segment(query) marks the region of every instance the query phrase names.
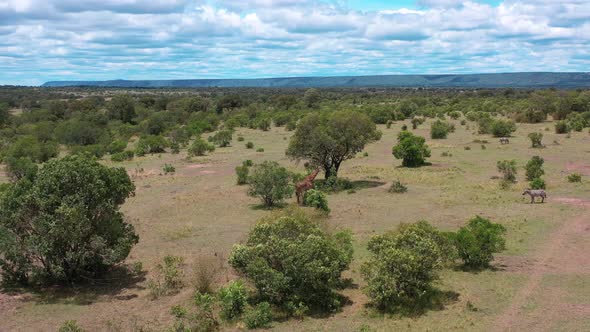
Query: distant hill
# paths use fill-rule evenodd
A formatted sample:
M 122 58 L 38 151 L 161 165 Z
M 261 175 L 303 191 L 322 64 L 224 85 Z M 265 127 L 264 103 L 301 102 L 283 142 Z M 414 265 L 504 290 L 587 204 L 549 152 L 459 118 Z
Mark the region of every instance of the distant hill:
M 456 88 L 500 88 L 504 87 L 523 88 L 590 88 L 590 73 L 580 73 L 526 72 L 528 73 L 469 74 L 429 75 L 398 75 L 364 76 L 316 77 L 265 78 L 257 79 L 198 79 L 176 80 L 121 80 L 99 81 L 50 81 L 41 86 L 46 87 L 65 87 L 76 86 L 138 88 L 165 88 L 170 87 L 187 88 L 210 87 L 250 87 L 283 88 L 334 87 L 427 87 Z

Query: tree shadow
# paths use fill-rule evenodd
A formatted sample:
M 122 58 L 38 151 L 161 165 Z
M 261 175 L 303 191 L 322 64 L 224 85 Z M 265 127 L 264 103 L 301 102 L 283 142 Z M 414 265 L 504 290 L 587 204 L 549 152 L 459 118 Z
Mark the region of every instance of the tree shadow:
M 382 186 L 386 184 L 386 182 L 379 181 L 365 180 L 359 180 L 357 181 L 353 181 L 352 183 L 353 187 L 352 189 L 356 190 L 369 189 L 378 187 Z
M 137 284 L 146 280 L 147 271 L 133 272 L 128 265 L 122 265 L 114 268 L 105 274 L 100 278 L 83 278 L 78 282 L 74 284 L 59 284 L 43 287 L 39 286 L 19 287 L 3 285 L 0 291 L 9 294 L 30 294 L 30 300 L 40 304 L 60 304 L 89 305 L 97 302 L 104 297 L 111 299 L 122 300 L 129 300 L 137 297 L 137 294 L 127 294 L 123 295 L 120 293 L 130 289 L 140 290 L 145 288 Z
M 268 206 L 262 203 L 256 204 L 250 204 L 251 209 L 256 211 L 261 210 L 268 211 L 279 210 L 283 209 L 289 205 L 288 203 L 284 202 L 282 203 L 277 203 L 271 206 Z
M 437 289 L 433 289 L 420 298 L 416 300 L 399 304 L 389 308 L 379 308 L 371 304 L 367 304 L 366 307 L 371 307 L 380 313 L 395 316 L 416 318 L 421 316 L 430 311 L 439 311 L 444 310 L 446 306 L 453 304 L 459 301 L 459 293 L 452 291 L 445 291 Z

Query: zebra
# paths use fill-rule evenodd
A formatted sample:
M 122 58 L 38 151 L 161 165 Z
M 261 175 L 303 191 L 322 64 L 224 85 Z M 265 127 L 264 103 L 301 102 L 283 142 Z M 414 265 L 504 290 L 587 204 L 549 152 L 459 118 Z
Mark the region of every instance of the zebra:
M 503 137 L 499 139 L 500 144 L 509 144 L 509 138 L 505 137 Z
M 542 199 L 541 203 L 544 203 L 544 200 L 547 196 L 545 190 L 539 189 L 537 190 L 527 189 L 521 194 L 524 195 L 528 194 L 531 198 L 531 204 L 535 203 L 535 197 L 541 197 Z

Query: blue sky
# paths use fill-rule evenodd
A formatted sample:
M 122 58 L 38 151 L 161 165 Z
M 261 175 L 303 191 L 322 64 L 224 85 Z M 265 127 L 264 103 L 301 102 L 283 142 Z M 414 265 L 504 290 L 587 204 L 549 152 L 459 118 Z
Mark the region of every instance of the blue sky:
M 161 79 L 282 77 L 287 76 L 467 73 L 533 71 L 590 71 L 590 1 L 584 0 L 350 0 L 0 0 L 0 84 L 38 85 L 50 80 Z

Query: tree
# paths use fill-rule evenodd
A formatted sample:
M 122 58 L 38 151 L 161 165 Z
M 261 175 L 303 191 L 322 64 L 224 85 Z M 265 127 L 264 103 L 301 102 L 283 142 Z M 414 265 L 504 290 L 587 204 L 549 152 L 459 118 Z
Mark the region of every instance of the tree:
M 215 149 L 215 147 L 199 137 L 197 137 L 193 142 L 189 148 L 187 153 L 191 156 L 203 156 L 208 152 L 213 152 Z
M 505 242 L 504 235 L 506 231 L 505 227 L 500 224 L 493 223 L 489 220 L 478 216 L 468 221 L 468 226 L 461 227 L 455 236 L 455 243 L 459 256 L 463 261 L 466 266 L 473 268 L 483 268 L 488 267 L 493 258 L 493 254 L 501 251 L 505 249 Z
M 555 132 L 558 134 L 564 134 L 569 133 L 571 129 L 568 123 L 564 120 L 560 120 L 555 123 Z
M 542 141 L 543 135 L 542 133 L 534 132 L 533 133 L 529 133 L 528 136 L 531 141 L 532 148 L 542 148 L 543 146 Z
M 154 154 L 155 153 L 163 153 L 168 146 L 168 143 L 164 137 L 155 135 L 148 135 L 140 138 L 136 146 L 136 150 L 135 152 L 137 156 L 142 156 L 148 153 Z
M 14 143 L 13 142 L 3 154 L 8 158 L 15 158 L 13 159 L 28 158 L 34 162 L 44 162 L 58 155 L 58 145 L 54 142 L 41 143 L 36 137 L 28 135 L 19 137 Z
M 305 104 L 308 108 L 317 107 L 317 106 L 321 99 L 321 95 L 319 91 L 319 90 L 312 88 L 305 91 L 303 99 L 305 103 Z
M 3 125 L 8 124 L 10 117 L 9 108 L 8 104 L 4 103 L 5 102 L 0 102 L 0 129 Z
M 349 232 L 342 232 L 331 235 L 325 232 L 317 224 L 301 213 L 296 212 L 276 217 L 276 216 L 261 220 L 250 232 L 245 244 L 235 245 L 230 255 L 229 262 L 231 266 L 250 280 L 256 288 L 260 299 L 293 311 L 307 307 L 325 310 L 331 310 L 340 307 L 336 290 L 342 283 L 341 275 L 348 267 L 352 259 L 352 239 Z
M 252 175 L 248 178 L 250 187 L 247 193 L 251 196 L 260 198 L 266 207 L 271 207 L 292 196 L 294 189 L 290 182 L 290 174 L 287 169 L 281 166 L 276 162 L 265 161 L 254 168 Z
M 225 147 L 229 146 L 232 140 L 233 136 L 233 132 L 230 130 L 221 130 L 216 133 L 212 138 L 213 142 L 221 147 Z
M 230 95 L 226 95 L 221 98 L 217 103 L 216 108 L 216 112 L 220 114 L 225 110 L 230 110 L 241 107 L 245 104 L 239 94 L 231 94 Z
M 492 121 L 491 128 L 491 133 L 492 133 L 494 137 L 504 137 L 511 136 L 511 135 L 515 130 L 516 132 L 516 125 L 514 121 L 510 120 L 507 120 L 497 119 Z
M 358 152 L 362 151 L 367 144 L 376 140 L 380 139 L 381 133 L 377 131 L 376 126 L 367 115 L 350 111 L 341 111 L 328 114 L 311 113 L 300 121 L 290 142 L 286 154 L 294 160 L 308 160 L 313 164 L 324 169 L 326 179 L 337 175 L 341 165 L 344 161 L 355 157 Z
M 453 249 L 448 240 L 437 230 L 425 221 L 421 221 L 413 224 L 403 224 L 396 230 L 371 238 L 368 245 L 370 256 L 369 260 L 362 266 L 361 272 L 367 283 L 365 291 L 375 306 L 383 311 L 392 311 L 401 307 L 412 306 L 428 296 L 433 287 L 431 283 L 438 278 L 438 273 L 442 268 L 452 257 Z
M 91 159 L 79 156 L 69 156 L 59 160 L 55 159 L 48 162 L 40 169 L 34 180 L 24 179 L 18 181 L 3 193 L 0 203 L 0 265 L 5 281 L 27 282 L 31 280 L 62 281 L 72 282 L 84 277 L 92 277 L 98 275 L 126 258 L 134 244 L 138 242 L 133 226 L 125 222 L 119 208 L 129 196 L 134 193 L 135 188 L 124 168 L 108 168 Z
M 501 161 L 497 161 L 497 170 L 503 174 L 503 180 L 509 183 L 514 183 L 516 180 L 516 173 L 517 175 L 516 166 L 516 160 L 505 160 Z
M 526 177 L 528 181 L 533 181 L 534 179 L 541 178 L 542 175 L 544 175 L 543 165 L 544 163 L 544 159 L 538 156 L 533 156 L 531 160 L 528 161 L 525 167 L 526 171 Z
M 446 139 L 448 135 L 449 132 L 453 132 L 454 131 L 454 127 L 453 125 L 446 122 L 440 121 L 442 120 L 438 120 L 434 122 L 433 122 L 431 126 L 431 131 L 430 131 L 432 140 L 433 139 Z
M 425 158 L 430 157 L 431 153 L 429 147 L 425 144 L 425 140 L 422 136 L 417 136 L 407 131 L 401 131 L 398 136 L 398 144 L 391 149 L 396 159 L 402 159 L 402 166 L 407 167 L 418 167 L 425 164 Z
M 120 120 L 125 123 L 131 123 L 136 115 L 135 110 L 135 103 L 132 97 L 126 94 L 119 94 L 115 95 L 107 106 L 109 113 L 109 117 L 112 119 Z

